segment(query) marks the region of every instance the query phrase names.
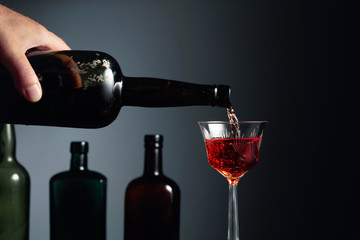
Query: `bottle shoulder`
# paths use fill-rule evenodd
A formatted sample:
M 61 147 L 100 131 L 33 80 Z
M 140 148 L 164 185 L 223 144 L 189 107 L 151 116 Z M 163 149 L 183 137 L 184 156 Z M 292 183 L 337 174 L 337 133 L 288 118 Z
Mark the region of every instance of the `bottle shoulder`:
M 28 172 L 23 165 L 18 162 L 14 160 L 10 162 L 4 162 L 4 161 L 0 163 L 0 172 L 5 173 L 15 173 L 20 174 L 23 176 L 29 176 L 29 174 Z
M 144 175 L 134 179 L 129 183 L 127 188 L 129 189 L 132 188 L 136 188 L 140 186 L 154 187 L 154 188 L 162 186 L 168 188 L 168 189 L 172 189 L 178 191 L 179 189 L 179 187 L 177 183 L 173 180 L 169 178 L 164 175 L 157 175 L 159 176 L 154 175 L 148 176 Z
M 56 174 L 51 177 L 50 181 L 59 181 L 69 179 L 86 179 L 101 180 L 106 182 L 107 180 L 106 176 L 98 172 L 89 170 L 84 170 L 78 171 L 68 170 L 70 171 L 66 171 L 60 172 Z

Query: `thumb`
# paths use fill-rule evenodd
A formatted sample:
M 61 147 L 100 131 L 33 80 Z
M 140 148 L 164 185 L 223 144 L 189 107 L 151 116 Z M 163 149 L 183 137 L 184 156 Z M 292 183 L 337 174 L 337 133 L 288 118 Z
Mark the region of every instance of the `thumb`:
M 13 52 L 7 54 L 1 59 L 3 63 L 8 70 L 12 77 L 15 87 L 22 96 L 27 100 L 31 102 L 35 102 L 39 101 L 42 96 L 42 92 L 40 84 L 38 79 L 34 71 L 25 54 Z M 5 57 L 10 56 L 12 57 Z

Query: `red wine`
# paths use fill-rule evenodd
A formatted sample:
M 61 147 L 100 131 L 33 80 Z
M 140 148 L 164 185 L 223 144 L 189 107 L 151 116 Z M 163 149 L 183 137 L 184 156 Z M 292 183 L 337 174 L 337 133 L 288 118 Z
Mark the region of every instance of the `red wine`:
M 232 123 L 237 123 L 238 121 L 238 119 L 235 113 L 235 111 L 233 107 L 232 106 L 228 108 L 227 109 L 227 115 L 229 119 L 229 122 Z
M 231 125 L 232 137 L 235 138 L 240 138 L 241 136 L 240 128 L 238 119 L 235 113 L 235 111 L 233 107 L 231 105 L 228 109 L 227 107 L 227 115 L 229 119 L 229 121 Z
M 252 137 L 250 138 L 235 138 L 215 139 L 205 140 L 209 164 L 223 175 L 228 179 L 238 179 L 242 177 L 246 172 L 256 165 L 258 161 L 259 152 L 260 148 L 260 137 Z

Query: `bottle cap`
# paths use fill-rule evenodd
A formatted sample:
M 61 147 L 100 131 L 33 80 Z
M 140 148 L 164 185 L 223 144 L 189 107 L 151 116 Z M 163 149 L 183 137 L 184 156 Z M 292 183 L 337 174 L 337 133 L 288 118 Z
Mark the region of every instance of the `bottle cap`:
M 152 135 L 145 135 L 145 147 L 147 146 L 162 147 L 163 141 L 163 136 L 159 134 L 156 134 Z
M 71 142 L 70 152 L 73 153 L 88 153 L 89 145 L 88 147 L 88 142 L 84 141 L 80 141 L 78 142 Z

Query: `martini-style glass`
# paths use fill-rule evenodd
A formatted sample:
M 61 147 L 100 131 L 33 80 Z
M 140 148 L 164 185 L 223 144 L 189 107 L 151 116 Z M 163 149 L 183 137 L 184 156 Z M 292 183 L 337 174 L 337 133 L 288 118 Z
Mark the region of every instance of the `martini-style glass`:
M 242 121 L 236 122 L 214 121 L 208 121 L 206 122 L 199 122 L 200 127 L 205 143 L 209 164 L 226 178 L 229 184 L 229 196 L 228 219 L 228 240 L 239 240 L 239 229 L 237 203 L 237 188 L 238 182 L 243 175 L 255 166 L 258 161 L 259 152 L 264 130 L 267 123 L 266 121 Z

